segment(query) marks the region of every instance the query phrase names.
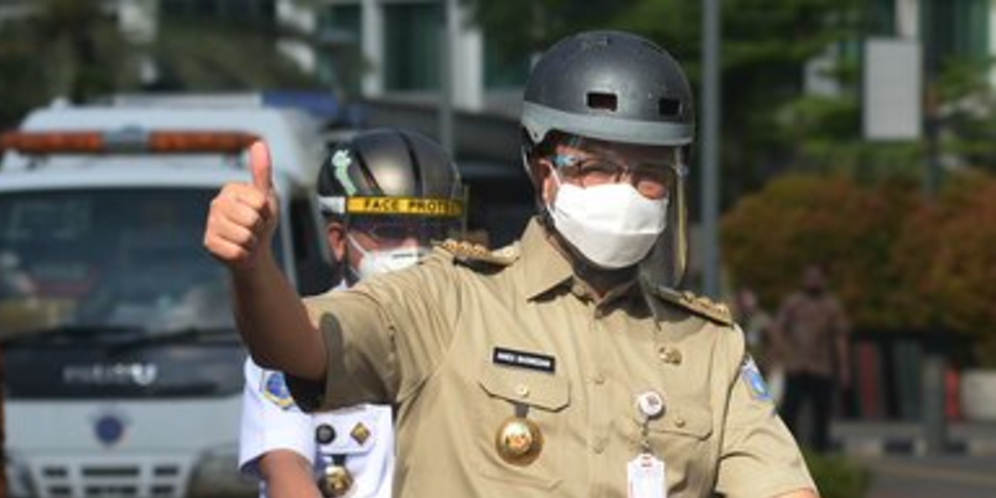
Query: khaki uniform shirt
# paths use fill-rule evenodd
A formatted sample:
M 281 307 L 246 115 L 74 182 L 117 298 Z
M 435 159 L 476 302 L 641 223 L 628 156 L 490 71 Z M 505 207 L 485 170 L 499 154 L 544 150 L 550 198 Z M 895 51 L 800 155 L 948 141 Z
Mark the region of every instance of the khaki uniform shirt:
M 325 409 L 362 402 L 388 401 L 397 404 L 398 454 L 395 497 L 627 497 L 627 463 L 641 453 L 641 417 L 635 401 L 638 395 L 654 391 L 664 399 L 664 413 L 646 424 L 650 450 L 665 463 L 667 496 L 710 497 L 714 490 L 730 497 L 767 497 L 803 488 L 815 488 L 794 441 L 755 378 L 745 376 L 745 343 L 739 329 L 713 321 L 663 299 L 657 302 L 662 320 L 657 321 L 639 293 L 627 293 L 596 305 L 575 277 L 567 260 L 547 240 L 544 229 L 533 220 L 520 243 L 503 253 L 516 258 L 508 266 L 488 265 L 439 250 L 412 269 L 370 278 L 351 290 L 308 300 L 309 311 L 325 336 L 330 365 L 324 388 L 291 380 L 290 386 L 300 407 Z M 525 417 L 536 426 L 543 443 L 533 461 L 503 461 L 496 444 L 496 434 L 511 417 Z
M 810 296 L 803 292 L 796 292 L 788 297 L 779 311 L 775 324 L 775 330 L 784 342 L 784 350 L 790 353 L 785 355 L 785 368 L 788 373 L 806 373 L 826 377 L 832 377 L 838 367 L 838 341 L 843 337 L 845 341 L 849 330 L 848 321 L 840 303 L 834 296 L 825 293 L 819 296 Z

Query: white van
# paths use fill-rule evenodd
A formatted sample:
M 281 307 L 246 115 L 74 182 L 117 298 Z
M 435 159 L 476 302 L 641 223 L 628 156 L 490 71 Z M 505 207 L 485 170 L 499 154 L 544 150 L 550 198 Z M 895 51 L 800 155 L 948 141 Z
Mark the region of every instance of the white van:
M 229 305 L 227 272 L 202 249 L 203 231 L 210 200 L 225 182 L 250 179 L 245 148 L 259 136 L 268 142 L 274 161 L 274 181 L 282 202 L 276 250 L 287 275 L 304 295 L 318 292 L 328 287 L 328 256 L 313 188 L 324 147 L 316 124 L 295 111 L 259 107 L 206 109 L 93 106 L 43 108 L 28 115 L 19 130 L 2 135 L 0 146 L 5 152 L 0 170 L 0 332 L 5 358 L 7 469 L 11 497 L 179 497 L 256 495 L 255 484 L 238 476 L 236 460 L 245 351 L 234 328 Z

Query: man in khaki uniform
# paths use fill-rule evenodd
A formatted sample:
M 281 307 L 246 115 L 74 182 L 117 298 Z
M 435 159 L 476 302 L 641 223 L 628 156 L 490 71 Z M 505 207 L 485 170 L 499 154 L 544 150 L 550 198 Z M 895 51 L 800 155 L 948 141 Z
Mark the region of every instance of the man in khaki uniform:
M 258 143 L 250 150 L 254 183 L 227 185 L 211 205 L 204 245 L 232 270 L 239 328 L 257 363 L 286 371 L 299 406 L 320 409 L 384 400 L 397 406 L 398 453 L 395 495 L 401 497 L 663 497 L 667 496 L 814 497 L 817 493 L 794 441 L 778 417 L 754 363 L 745 353 L 744 338 L 724 307 L 676 290 L 685 269 L 684 159 L 693 136 L 691 91 L 680 67 L 665 51 L 645 40 L 625 33 L 600 31 L 567 37 L 541 58 L 527 83 L 523 115 L 524 155 L 542 209 L 516 244 L 494 252 L 448 240 L 416 267 L 366 280 L 350 290 L 308 300 L 303 307 L 273 261 L 269 242 L 277 220 L 267 149 Z
M 787 296 L 780 305 L 773 327 L 774 335 L 785 359 L 786 387 L 782 416 L 794 434 L 818 452 L 826 452 L 831 449 L 830 426 L 835 407 L 834 400 L 838 387 L 848 387 L 850 380 L 849 371 L 849 321 L 841 302 L 828 288 L 825 270 L 820 264 L 810 264 L 804 269 L 800 289 Z M 799 433 L 802 408 L 808 404 L 811 408 L 813 422 L 806 437 Z

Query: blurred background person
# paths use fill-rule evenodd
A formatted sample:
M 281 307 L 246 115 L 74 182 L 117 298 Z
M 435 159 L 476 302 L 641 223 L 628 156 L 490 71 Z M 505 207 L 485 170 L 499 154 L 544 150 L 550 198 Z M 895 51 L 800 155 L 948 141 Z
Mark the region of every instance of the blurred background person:
M 321 168 L 318 181 L 319 200 L 326 223 L 326 241 L 336 264 L 338 283 L 330 292 L 347 287 L 362 279 L 413 265 L 429 250 L 430 242 L 443 240 L 461 230 L 463 217 L 463 186 L 456 166 L 438 144 L 419 134 L 401 129 L 377 129 L 361 132 L 337 146 Z M 390 406 L 366 404 L 314 415 L 305 414 L 296 406 L 285 385 L 283 373 L 262 369 L 247 359 L 240 446 L 240 471 L 261 480 L 261 496 L 270 498 L 299 497 L 391 497 L 394 462 L 393 418 Z
M 831 449 L 830 424 L 834 411 L 834 403 L 838 388 L 845 388 L 850 385 L 849 364 L 849 321 L 840 301 L 828 288 L 826 272 L 822 265 L 813 263 L 806 266 L 803 272 L 800 289 L 792 293 L 783 300 L 776 316 L 773 329 L 779 356 L 784 359 L 786 384 L 781 413 L 788 426 L 800 441 L 819 452 L 826 452 Z M 810 431 L 801 435 L 801 414 L 807 405 L 810 409 L 811 418 Z
M 755 292 L 749 287 L 743 286 L 737 290 L 731 302 L 735 320 L 743 328 L 748 348 L 768 383 L 769 392 L 776 405 L 780 403 L 784 392 L 784 369 L 776 351 L 772 330 L 773 319 L 770 313 L 761 306 Z

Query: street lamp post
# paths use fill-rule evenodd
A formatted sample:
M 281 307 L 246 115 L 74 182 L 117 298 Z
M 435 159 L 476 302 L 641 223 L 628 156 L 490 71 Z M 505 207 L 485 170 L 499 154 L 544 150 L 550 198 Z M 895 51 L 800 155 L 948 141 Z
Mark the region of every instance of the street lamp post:
M 718 230 L 719 190 L 719 174 L 720 111 L 721 107 L 720 90 L 720 22 L 721 8 L 718 0 L 703 0 L 703 67 L 702 84 L 703 90 L 702 119 L 702 169 L 703 173 L 702 190 L 702 246 L 703 293 L 714 298 L 719 297 L 720 285 L 720 258 Z
M 453 73 L 452 69 L 454 52 L 452 44 L 457 25 L 456 5 L 453 0 L 441 0 L 440 5 L 442 19 L 440 41 L 440 71 L 439 128 L 439 140 L 442 147 L 452 155 L 456 156 L 453 127 Z

